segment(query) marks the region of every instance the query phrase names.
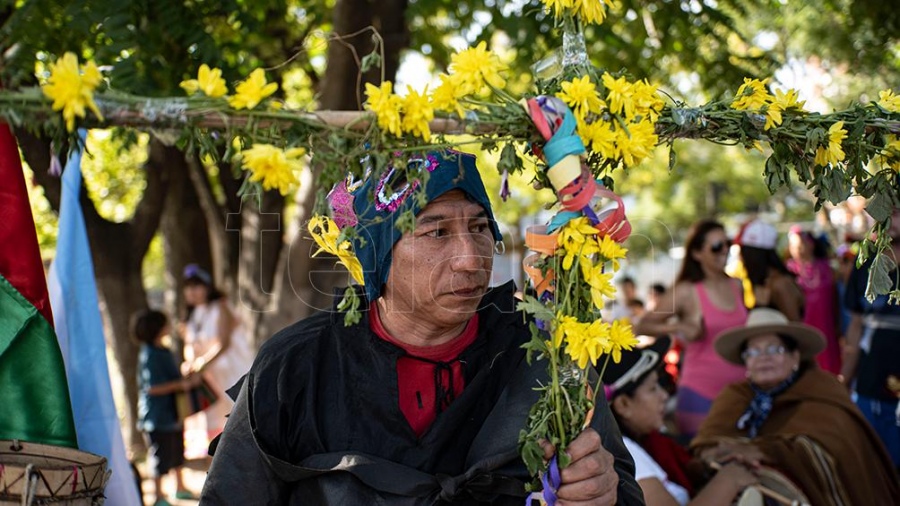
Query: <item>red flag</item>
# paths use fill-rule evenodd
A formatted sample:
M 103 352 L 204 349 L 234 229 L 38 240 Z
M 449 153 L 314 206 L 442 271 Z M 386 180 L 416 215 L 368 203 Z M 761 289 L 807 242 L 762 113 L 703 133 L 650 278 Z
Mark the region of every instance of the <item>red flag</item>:
M 17 144 L 8 125 L 0 123 L 0 193 L 0 244 L 4 245 L 4 252 L 0 257 L 0 274 L 7 280 L 30 302 L 35 306 L 52 327 L 53 321 L 45 276 Z

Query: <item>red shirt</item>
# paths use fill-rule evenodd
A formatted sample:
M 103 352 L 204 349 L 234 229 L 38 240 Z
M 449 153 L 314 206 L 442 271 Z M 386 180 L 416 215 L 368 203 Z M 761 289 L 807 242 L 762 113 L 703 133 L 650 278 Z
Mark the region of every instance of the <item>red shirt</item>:
M 370 327 L 378 337 L 403 349 L 407 354 L 398 359 L 397 364 L 399 407 L 416 435 L 420 437 L 425 433 L 440 412 L 447 408 L 450 404 L 464 389 L 464 377 L 461 364 L 457 357 L 476 339 L 478 326 L 478 314 L 472 317 L 461 334 L 447 343 L 435 346 L 414 346 L 400 342 L 388 334 L 381 321 L 376 303 L 372 302 L 369 313 Z

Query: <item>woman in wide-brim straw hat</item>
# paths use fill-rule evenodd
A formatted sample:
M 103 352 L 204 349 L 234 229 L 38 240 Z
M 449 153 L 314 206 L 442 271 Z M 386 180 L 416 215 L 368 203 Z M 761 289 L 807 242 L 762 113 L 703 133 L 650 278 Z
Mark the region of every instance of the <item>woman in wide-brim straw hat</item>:
M 851 400 L 846 390 L 834 376 L 819 369 L 815 363 L 814 356 L 825 347 L 824 338 L 818 330 L 807 325 L 789 322 L 783 314 L 772 309 L 760 308 L 751 311 L 746 325 L 723 333 L 716 340 L 716 350 L 726 361 L 747 366 L 747 381 L 732 384 L 717 397 L 691 448 L 698 455 L 708 460 L 724 461 L 737 456 L 752 463 L 770 466 L 791 477 L 813 505 L 900 504 L 900 489 L 895 471 L 880 441 Z

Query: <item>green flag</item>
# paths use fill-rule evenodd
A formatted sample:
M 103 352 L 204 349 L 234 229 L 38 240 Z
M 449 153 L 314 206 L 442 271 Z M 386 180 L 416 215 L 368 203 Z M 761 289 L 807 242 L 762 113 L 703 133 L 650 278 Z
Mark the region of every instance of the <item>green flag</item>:
M 4 277 L 0 274 L 0 407 L 0 439 L 14 439 L 76 448 L 76 437 L 63 361 L 55 334 L 51 326 L 32 304 L 21 295 Z

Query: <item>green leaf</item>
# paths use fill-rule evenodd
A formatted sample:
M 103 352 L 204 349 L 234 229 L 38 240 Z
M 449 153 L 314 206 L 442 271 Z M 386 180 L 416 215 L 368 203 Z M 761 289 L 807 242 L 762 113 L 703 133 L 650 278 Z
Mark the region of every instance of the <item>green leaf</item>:
M 344 295 L 337 307 L 338 310 L 345 312 L 344 323 L 345 326 L 351 326 L 359 322 L 361 318 L 361 313 L 359 310 L 360 300 L 358 295 L 353 287 L 347 287 L 344 293 Z
M 674 143 L 669 146 L 668 166 L 668 170 L 671 172 L 676 165 L 677 161 L 677 155 L 674 147 Z
M 520 301 L 515 308 L 520 311 L 523 311 L 531 315 L 538 320 L 548 321 L 548 322 L 554 318 L 553 312 L 537 299 L 532 296 L 525 296 L 523 301 Z
M 883 222 L 890 218 L 894 207 L 892 198 L 888 193 L 880 191 L 875 191 L 866 207 L 866 211 L 876 222 Z
M 789 172 L 787 166 L 777 159 L 774 154 L 767 159 L 765 166 L 765 172 L 766 182 L 768 189 L 771 194 L 775 194 L 778 189 L 789 184 Z
M 381 58 L 377 50 L 373 51 L 362 58 L 360 66 L 361 67 L 360 71 L 363 73 L 367 72 L 373 68 L 381 68 Z
M 822 142 L 826 137 L 827 133 L 825 129 L 820 127 L 815 128 L 810 130 L 807 135 L 806 151 L 810 153 L 815 153 L 816 149 Z
M 515 173 L 522 167 L 522 163 L 518 156 L 515 144 L 511 143 L 506 143 L 501 152 L 497 165 L 498 171 L 502 172 L 507 171 L 510 173 Z
M 851 183 L 847 178 L 844 170 L 838 167 L 832 167 L 826 174 L 822 182 L 829 180 L 828 191 L 825 196 L 832 204 L 837 204 L 848 199 L 851 191 Z
M 869 273 L 865 296 L 870 303 L 873 302 L 878 295 L 886 294 L 890 292 L 893 286 L 892 280 L 890 274 L 891 271 L 896 268 L 896 263 L 887 256 L 879 253 L 875 258 L 870 268 Z
M 539 444 L 535 441 L 525 441 L 521 449 L 521 454 L 524 462 L 529 471 L 532 475 L 536 475 L 543 468 L 543 451 Z

